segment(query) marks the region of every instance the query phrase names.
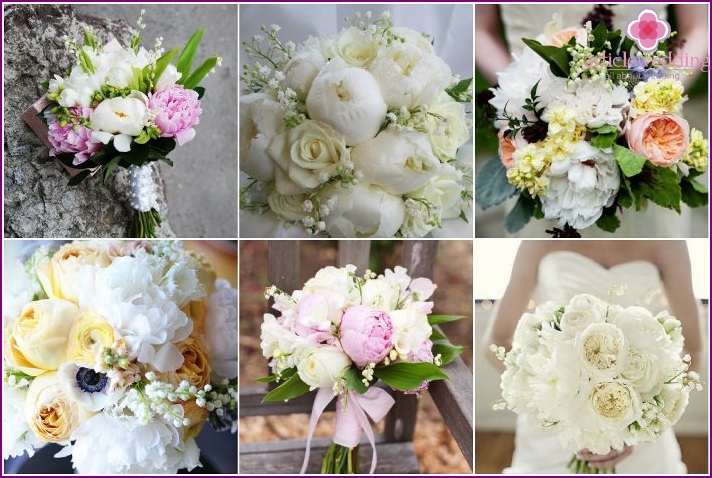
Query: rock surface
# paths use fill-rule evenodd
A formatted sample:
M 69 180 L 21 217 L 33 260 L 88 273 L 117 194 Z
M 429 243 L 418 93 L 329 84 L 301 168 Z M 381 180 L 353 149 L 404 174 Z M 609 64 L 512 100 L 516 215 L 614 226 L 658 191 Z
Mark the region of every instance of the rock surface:
M 55 74 L 63 74 L 71 67 L 72 59 L 65 47 L 65 35 L 72 39 L 82 39 L 84 26 L 91 26 L 103 40 L 114 36 L 124 45 L 131 40 L 131 27 L 124 21 L 108 21 L 93 17 L 78 15 L 70 5 L 14 4 L 4 8 L 4 131 L 4 237 L 123 237 L 134 212 L 127 204 L 128 173 L 118 169 L 103 186 L 100 177 L 89 178 L 77 187 L 67 187 L 69 176 L 58 162 L 50 159 L 47 149 L 21 118 L 21 113 L 43 94 L 40 83 L 48 80 Z M 157 232 L 158 237 L 172 237 L 173 233 L 166 219 L 168 215 L 165 191 L 158 167 L 154 164 L 154 180 L 159 191 L 159 210 L 164 220 L 163 225 Z

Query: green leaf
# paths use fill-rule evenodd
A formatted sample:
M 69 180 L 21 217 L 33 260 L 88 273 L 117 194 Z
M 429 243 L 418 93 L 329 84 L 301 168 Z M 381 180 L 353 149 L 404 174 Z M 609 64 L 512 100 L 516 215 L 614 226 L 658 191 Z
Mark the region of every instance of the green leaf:
M 142 130 L 139 136 L 134 139 L 134 142 L 138 144 L 143 144 L 147 143 L 150 139 L 150 137 L 148 133 L 144 130 Z
M 358 369 L 354 367 L 352 367 L 344 374 L 343 378 L 345 379 L 347 389 L 354 390 L 359 393 L 363 394 L 368 390 L 368 386 L 363 383 L 362 381 L 364 377 L 363 377 Z
M 515 195 L 518 191 L 516 187 L 509 182 L 506 176 L 506 170 L 500 159 L 495 157 L 486 161 L 480 168 L 475 179 L 475 200 L 477 205 L 484 210 L 501 203 L 507 199 Z
M 524 227 L 529 221 L 533 215 L 535 207 L 534 208 L 535 201 L 530 197 L 522 193 L 514 207 L 505 218 L 504 226 L 508 233 L 515 233 Z
M 87 28 L 85 28 L 84 31 L 84 45 L 91 47 L 93 49 L 97 48 L 96 47 L 96 38 L 92 32 Z
M 78 185 L 92 173 L 89 169 L 85 169 L 80 172 L 75 176 L 71 178 L 68 182 L 68 186 L 76 186 Z
M 465 350 L 465 346 L 456 346 L 449 343 L 434 343 L 432 350 L 434 356 L 440 354 L 442 366 L 444 366 L 450 363 L 454 360 Z
M 176 63 L 176 70 L 182 74 L 181 79 L 177 81 L 180 84 L 184 84 L 185 80 L 189 77 L 194 57 L 196 53 L 202 38 L 204 32 L 204 28 L 200 28 L 190 37 Z
M 202 99 L 205 93 L 205 89 L 204 87 L 196 86 L 196 87 L 192 89 L 197 92 L 195 93 L 198 93 L 198 99 Z
M 619 219 L 616 214 L 616 206 L 614 205 L 608 208 L 604 208 L 602 216 L 596 221 L 596 225 L 601 229 L 607 232 L 615 232 L 621 224 Z
M 603 135 L 613 133 L 617 134 L 618 130 L 615 126 L 611 125 L 604 125 L 602 126 L 597 128 L 589 129 L 590 133 L 605 134 Z
M 594 134 L 591 143 L 592 146 L 602 149 L 607 149 L 612 147 L 618 137 L 617 131 L 612 133 L 603 133 Z
M 447 339 L 445 335 L 437 329 L 432 327 L 432 331 L 430 336 L 429 339 L 433 342 L 444 340 L 446 341 Z
M 218 58 L 215 56 L 209 58 L 202 64 L 184 81 L 183 86 L 187 89 L 193 89 L 197 87 L 205 76 L 217 65 Z
M 135 141 L 132 145 L 131 150 L 122 154 L 122 158 L 132 165 L 141 166 L 145 165 L 148 161 L 148 157 L 151 147 L 147 144 L 136 144 Z
M 608 31 L 604 23 L 600 22 L 591 32 L 594 38 L 589 46 L 592 47 L 594 52 L 600 51 L 603 47 L 608 37 Z
M 451 322 L 465 318 L 467 316 L 457 315 L 428 315 L 428 322 L 430 326 L 435 325 L 443 323 Z
M 613 145 L 613 149 L 615 157 L 625 176 L 630 177 L 637 175 L 641 172 L 647 160 L 645 157 L 625 147 L 618 145 Z
M 450 97 L 454 100 L 458 102 L 463 102 L 461 97 L 464 93 L 466 95 L 472 84 L 473 78 L 468 78 L 460 81 L 452 87 L 445 90 Z
M 619 205 L 624 208 L 628 208 L 632 206 L 635 198 L 631 189 L 630 179 L 623 175 L 621 178 L 621 184 L 615 202 Z
M 179 48 L 177 47 L 168 51 L 161 56 L 156 62 L 156 67 L 154 71 L 153 77 L 154 83 L 157 82 L 160 77 L 164 71 L 173 59 L 179 52 Z
M 708 194 L 708 190 L 706 186 L 694 179 L 689 177 L 683 177 L 680 184 L 681 190 L 681 198 L 684 203 L 691 207 L 700 207 L 708 204 L 709 195 Z
M 376 367 L 374 370 L 374 375 L 385 383 L 398 390 L 412 390 L 420 387 L 423 381 L 450 379 L 442 370 L 434 364 L 425 362 L 418 363 L 404 362 L 399 362 L 383 367 Z
M 653 163 L 646 161 L 642 172 L 631 179 L 631 189 L 638 205 L 642 204 L 642 198 L 648 198 L 662 207 L 668 208 L 680 212 L 681 188 L 678 182 L 677 173 L 669 168 L 654 165 Z
M 570 73 L 570 60 L 568 52 L 566 51 L 567 45 L 560 47 L 556 47 L 542 44 L 535 40 L 527 39 L 523 39 L 522 41 L 549 63 L 551 72 L 555 75 L 564 78 L 568 78 Z
M 279 379 L 286 379 L 292 376 L 296 373 L 296 367 L 292 367 L 283 371 L 280 376 L 273 374 L 265 377 L 257 378 L 256 381 L 262 383 L 271 383 L 276 381 Z M 160 226 L 160 221 L 159 224 Z
M 104 184 L 110 175 L 119 164 L 121 157 L 119 156 L 115 156 L 105 167 L 103 173 L 103 180 Z
M 309 386 L 302 381 L 298 374 L 294 374 L 286 381 L 266 394 L 262 401 L 265 402 L 284 401 L 301 396 L 309 392 Z

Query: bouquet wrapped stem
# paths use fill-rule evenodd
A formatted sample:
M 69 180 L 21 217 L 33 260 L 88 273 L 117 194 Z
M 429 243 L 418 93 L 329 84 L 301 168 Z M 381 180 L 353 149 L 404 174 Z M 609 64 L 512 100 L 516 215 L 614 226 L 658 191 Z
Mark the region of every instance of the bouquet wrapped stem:
M 607 469 L 603 469 L 595 467 L 590 466 L 585 460 L 582 460 L 573 455 L 568 465 L 569 470 L 573 473 L 578 474 L 616 474 L 615 467 Z
M 337 444 L 332 442 L 329 446 L 325 455 L 322 461 L 321 474 L 359 474 L 359 446 L 351 448 Z

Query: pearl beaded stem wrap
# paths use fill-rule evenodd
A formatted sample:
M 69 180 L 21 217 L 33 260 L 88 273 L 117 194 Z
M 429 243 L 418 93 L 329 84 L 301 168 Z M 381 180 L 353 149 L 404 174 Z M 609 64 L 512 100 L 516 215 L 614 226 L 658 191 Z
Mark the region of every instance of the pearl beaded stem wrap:
M 157 199 L 157 195 L 151 175 L 151 165 L 147 164 L 140 167 L 133 165 L 129 167 L 129 176 L 130 184 L 129 203 L 132 208 L 140 212 L 147 212 L 153 209 L 158 209 Z

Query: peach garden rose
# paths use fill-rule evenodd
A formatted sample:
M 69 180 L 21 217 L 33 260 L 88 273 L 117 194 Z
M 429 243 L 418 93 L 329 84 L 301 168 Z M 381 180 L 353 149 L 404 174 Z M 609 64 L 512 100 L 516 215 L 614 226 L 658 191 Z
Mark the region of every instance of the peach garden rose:
M 678 162 L 685 152 L 689 141 L 689 124 L 685 119 L 673 114 L 643 114 L 634 119 L 629 125 L 626 135 L 631 150 L 644 156 L 657 165 L 662 166 L 670 166 Z

